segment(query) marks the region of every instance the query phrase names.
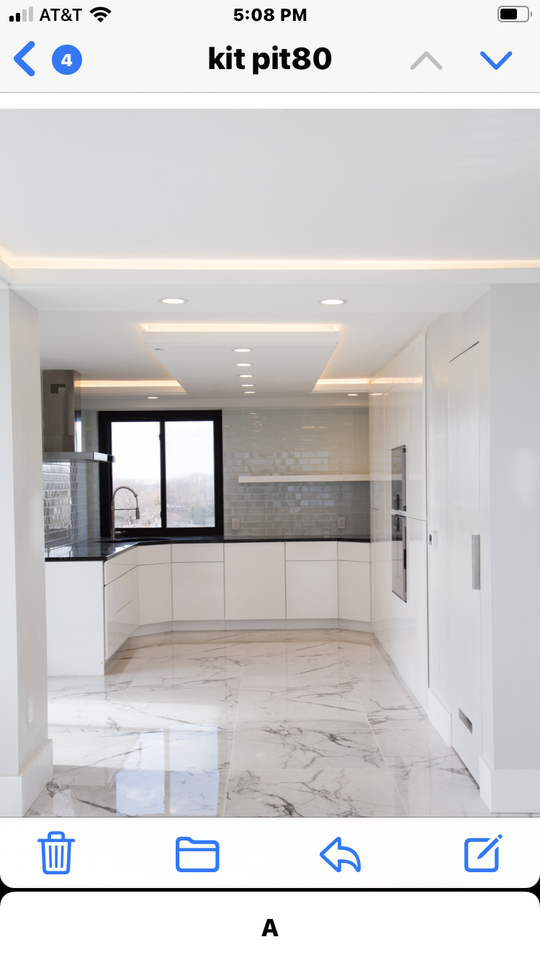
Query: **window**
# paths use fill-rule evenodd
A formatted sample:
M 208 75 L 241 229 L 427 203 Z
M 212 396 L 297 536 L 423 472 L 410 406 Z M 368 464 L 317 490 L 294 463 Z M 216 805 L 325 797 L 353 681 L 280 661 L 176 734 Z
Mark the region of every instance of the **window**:
M 137 538 L 223 534 L 221 413 L 216 411 L 153 411 L 149 413 L 135 412 L 100 412 L 99 417 L 100 450 L 113 455 L 116 459 L 111 465 L 101 465 L 101 522 L 102 536 L 111 536 L 111 502 L 115 490 L 115 527 L 117 534 L 129 534 L 136 531 Z

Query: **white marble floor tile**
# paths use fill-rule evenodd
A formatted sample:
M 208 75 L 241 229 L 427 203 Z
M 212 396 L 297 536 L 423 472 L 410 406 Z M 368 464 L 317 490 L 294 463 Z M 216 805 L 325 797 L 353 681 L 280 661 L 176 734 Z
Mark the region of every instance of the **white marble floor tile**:
M 358 769 L 279 770 L 255 768 L 229 777 L 225 810 L 225 817 L 381 817 L 407 816 L 406 811 L 393 779 L 387 770 L 375 769 Z
M 133 638 L 121 648 L 104 677 L 51 678 L 49 715 L 55 767 L 53 778 L 34 803 L 27 816 L 319 816 L 488 816 L 476 785 L 453 750 L 443 743 L 420 707 L 400 683 L 371 634 L 341 629 L 287 630 L 176 632 Z
M 428 760 L 416 757 L 406 758 L 402 757 L 389 760 L 388 764 L 409 815 L 413 817 L 480 817 L 493 816 L 480 798 L 477 785 L 454 751 L 451 756 L 438 758 L 432 757 Z
M 236 727 L 230 767 L 231 777 L 249 769 L 315 769 L 384 767 L 385 761 L 376 741 L 367 724 L 327 721 L 319 723 L 303 721 L 299 723 L 288 721 L 258 725 L 240 724 Z

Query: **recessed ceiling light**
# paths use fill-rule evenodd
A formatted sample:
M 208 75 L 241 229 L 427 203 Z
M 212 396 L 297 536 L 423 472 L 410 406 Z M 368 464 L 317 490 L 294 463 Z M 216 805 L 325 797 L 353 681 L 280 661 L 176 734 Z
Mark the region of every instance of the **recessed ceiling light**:
M 150 400 L 155 400 L 160 398 L 156 396 L 155 396 L 148 396 L 147 399 Z
M 358 393 L 348 393 L 347 396 L 351 397 L 355 397 L 359 395 Z
M 240 362 L 235 364 L 238 367 L 250 367 L 254 364 L 247 362 Z
M 255 375 L 251 374 L 242 374 L 237 376 L 240 378 L 251 378 Z
M 161 303 L 168 304 L 183 304 L 189 301 L 180 298 L 168 297 L 168 298 L 164 298 L 160 300 Z
M 233 352 L 241 352 L 239 353 L 248 352 L 252 352 L 252 349 L 250 348 L 233 348 Z
M 253 390 L 249 390 L 245 391 L 245 394 L 253 394 L 256 392 Z
M 347 303 L 348 301 L 344 299 L 334 299 L 328 298 L 330 299 L 324 299 L 318 302 L 321 304 L 324 305 L 341 305 Z
M 383 395 L 382 391 L 381 393 L 370 393 L 370 396 L 381 396 Z

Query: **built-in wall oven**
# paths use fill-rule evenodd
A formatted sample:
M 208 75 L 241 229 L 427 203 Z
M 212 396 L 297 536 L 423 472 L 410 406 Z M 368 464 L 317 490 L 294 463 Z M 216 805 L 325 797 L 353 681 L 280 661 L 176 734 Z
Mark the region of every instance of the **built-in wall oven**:
M 401 445 L 391 450 L 391 529 L 392 551 L 392 590 L 402 601 L 407 602 L 407 540 L 406 497 L 406 445 Z

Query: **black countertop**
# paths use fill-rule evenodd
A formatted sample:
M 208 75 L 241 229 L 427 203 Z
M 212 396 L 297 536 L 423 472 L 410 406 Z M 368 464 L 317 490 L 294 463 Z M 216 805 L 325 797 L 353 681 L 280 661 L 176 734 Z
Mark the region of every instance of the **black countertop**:
M 47 548 L 45 552 L 45 561 L 97 561 L 104 562 L 136 546 L 169 544 L 202 543 L 259 543 L 282 542 L 351 542 L 370 543 L 370 538 L 361 536 L 311 537 L 289 536 L 291 537 L 255 537 L 251 538 L 231 537 L 203 537 L 164 539 L 119 540 L 112 541 L 89 540 L 70 545 L 66 545 Z

